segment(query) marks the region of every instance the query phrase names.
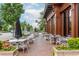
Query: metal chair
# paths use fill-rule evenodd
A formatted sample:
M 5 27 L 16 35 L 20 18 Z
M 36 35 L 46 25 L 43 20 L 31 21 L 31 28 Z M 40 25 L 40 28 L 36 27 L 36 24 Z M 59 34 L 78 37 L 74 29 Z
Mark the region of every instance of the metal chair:
M 60 43 L 61 36 L 59 35 L 54 35 L 54 44 L 60 44 L 61 42 Z
M 54 37 L 51 33 L 49 37 L 50 40 L 50 44 L 54 43 Z
M 18 50 L 22 49 L 23 53 L 26 51 L 26 48 L 28 53 L 28 45 L 23 42 L 18 42 L 18 47 L 17 45 Z
M 49 38 L 50 34 L 44 34 L 44 38 L 47 40 L 49 40 Z

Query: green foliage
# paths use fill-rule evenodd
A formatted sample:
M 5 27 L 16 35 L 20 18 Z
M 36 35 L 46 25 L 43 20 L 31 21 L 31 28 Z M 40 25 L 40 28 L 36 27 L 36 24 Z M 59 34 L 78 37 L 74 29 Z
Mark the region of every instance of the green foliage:
M 3 25 L 6 23 L 4 21 L 0 19 L 0 31 L 2 31 Z
M 0 20 L 0 31 L 5 31 L 6 32 L 10 30 L 10 26 L 12 25 L 10 25 L 6 22 L 4 20 Z
M 0 49 L 2 49 L 2 46 L 3 42 L 1 40 L 0 42 Z
M 45 20 L 42 18 L 40 22 L 39 28 L 40 26 L 40 31 L 44 31 L 45 29 Z
M 14 46 L 13 46 L 6 48 L 2 48 L 1 51 L 12 51 L 16 49 L 16 47 Z
M 5 4 L 1 4 L 0 13 L 0 18 L 1 16 L 0 20 L 4 20 L 5 22 L 5 23 L 2 27 L 4 32 L 5 31 L 9 31 L 9 30 L 8 26 L 11 25 L 14 30 L 14 25 L 16 21 L 17 20 L 18 20 L 23 12 L 23 5 L 19 3 L 3 3 Z
M 70 49 L 71 48 L 79 48 L 79 38 L 69 38 L 67 42 Z
M 21 28 L 23 32 L 26 28 L 26 22 L 25 21 L 21 23 Z
M 32 25 L 29 24 L 24 21 L 24 22 L 21 23 L 21 27 L 22 31 L 26 30 L 29 31 L 33 31 L 33 29 Z
M 45 19 L 43 17 L 43 12 L 39 13 L 41 14 L 41 18 L 40 16 L 41 21 L 39 23 L 39 30 L 43 32 L 44 30 L 45 32 Z
M 2 3 L 1 10 L 1 14 L 3 19 L 8 23 L 12 25 L 17 19 L 19 19 L 20 16 L 23 11 L 23 5 L 18 3 L 4 3 L 3 5 Z
M 57 49 L 62 50 L 62 49 L 65 50 L 79 50 L 79 38 L 69 38 L 67 41 L 67 45 L 63 46 L 65 45 L 61 45 L 57 47 Z
M 5 23 L 7 24 L 3 24 L 3 25 L 2 28 L 3 26 L 2 30 L 7 32 L 8 30 L 9 32 L 9 24 Z
M 33 31 L 33 29 L 32 25 L 28 24 L 26 26 L 27 31 Z

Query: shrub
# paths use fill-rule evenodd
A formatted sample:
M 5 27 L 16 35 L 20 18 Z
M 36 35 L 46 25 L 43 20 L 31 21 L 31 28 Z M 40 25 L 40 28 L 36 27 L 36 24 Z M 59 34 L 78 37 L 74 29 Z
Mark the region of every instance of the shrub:
M 1 49 L 3 50 L 1 51 L 12 51 L 16 49 L 16 47 L 12 46 L 10 47 Z
M 2 49 L 2 46 L 3 42 L 1 40 L 0 42 L 0 49 Z
M 73 49 L 78 50 L 79 50 L 79 38 L 69 38 L 67 41 L 67 45 L 63 45 L 61 44 L 60 46 L 56 47 L 57 49 L 61 50 L 65 49 L 63 50 L 75 50 Z
M 79 38 L 69 38 L 67 42 L 68 44 L 69 49 L 70 48 L 74 48 L 78 49 L 79 47 Z
M 56 47 L 58 50 L 64 49 L 65 51 L 67 48 L 67 46 L 66 45 L 62 45 L 62 44 Z

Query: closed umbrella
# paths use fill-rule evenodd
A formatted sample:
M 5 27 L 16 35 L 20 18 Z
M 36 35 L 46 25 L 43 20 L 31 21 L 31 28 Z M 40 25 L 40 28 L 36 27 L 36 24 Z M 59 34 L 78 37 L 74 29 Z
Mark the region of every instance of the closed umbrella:
M 15 38 L 20 39 L 18 38 L 22 37 L 22 35 L 20 23 L 19 19 L 17 20 L 16 21 L 16 25 L 15 34 Z

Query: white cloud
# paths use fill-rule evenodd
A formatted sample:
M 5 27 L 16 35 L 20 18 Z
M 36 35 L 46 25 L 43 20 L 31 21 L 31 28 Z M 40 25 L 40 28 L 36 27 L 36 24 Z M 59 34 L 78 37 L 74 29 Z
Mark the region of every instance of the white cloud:
M 39 4 L 35 4 L 34 2 L 33 4 L 29 5 L 27 7 L 25 6 L 24 10 L 25 9 L 24 15 L 25 15 L 24 18 L 26 21 L 27 22 L 32 25 L 34 28 L 37 27 L 38 29 L 39 26 L 38 23 L 35 22 L 35 20 L 37 20 L 40 21 L 39 17 L 40 18 L 40 12 L 42 12 L 44 10 L 44 8 L 38 9 L 37 7 L 41 8 L 39 6 Z M 35 7 L 32 6 L 35 6 Z M 35 7 L 36 7 L 36 8 Z
M 29 16 L 24 17 L 28 20 L 29 18 Z
M 31 3 L 31 6 L 39 7 L 40 5 L 37 3 Z
M 40 12 L 42 12 L 43 11 L 43 9 L 37 10 L 37 9 L 27 9 L 25 10 L 25 14 L 30 14 L 25 17 L 26 18 L 26 22 L 28 22 L 28 21 L 31 22 L 30 24 L 32 25 L 34 28 L 37 27 L 38 29 L 39 25 L 37 23 L 35 23 L 35 20 L 40 21 L 39 17 L 40 17 Z M 33 22 L 33 23 L 32 22 Z
M 40 12 L 44 11 L 43 10 L 43 9 L 38 10 L 36 9 L 27 9 L 26 8 L 25 13 L 29 13 L 32 17 L 33 15 L 33 18 L 37 18 L 37 20 L 40 16 Z

